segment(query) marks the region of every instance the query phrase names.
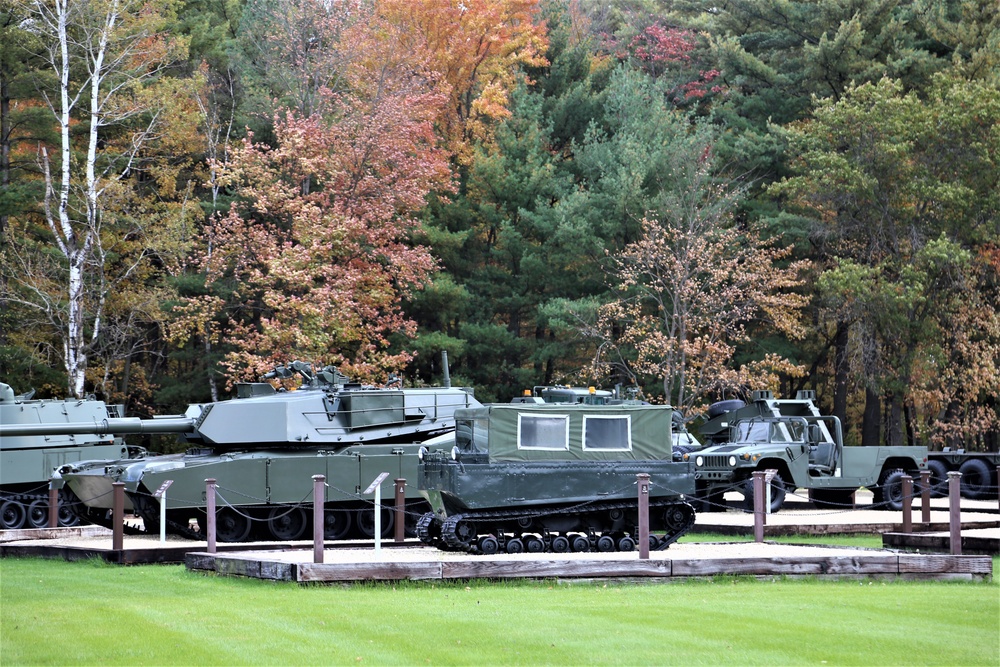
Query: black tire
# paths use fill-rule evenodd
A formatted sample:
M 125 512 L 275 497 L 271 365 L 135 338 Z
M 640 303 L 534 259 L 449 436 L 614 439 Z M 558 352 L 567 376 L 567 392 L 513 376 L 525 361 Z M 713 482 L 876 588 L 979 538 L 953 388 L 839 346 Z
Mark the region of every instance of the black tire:
M 995 491 L 992 481 L 992 475 L 989 467 L 982 459 L 969 459 L 960 466 L 959 471 L 962 475 L 961 482 L 961 495 L 969 499 L 986 499 Z
M 927 465 L 930 473 L 930 482 L 931 498 L 937 498 L 945 497 L 948 492 L 948 467 L 943 463 L 936 460 L 930 460 Z
M 880 482 L 882 493 L 882 501 L 885 505 L 880 509 L 888 509 L 894 511 L 901 511 L 903 506 L 903 483 L 902 479 L 906 473 L 901 469 L 894 469 L 884 472 Z
M 771 494 L 770 513 L 777 513 L 782 507 L 787 494 L 787 490 L 789 485 L 783 477 L 781 473 L 777 473 L 771 480 L 770 484 L 771 490 Z M 744 499 L 744 504 L 746 511 L 753 512 L 754 508 L 753 491 L 753 478 L 747 479 L 743 487 Z
M 271 509 L 268 515 L 266 526 L 270 538 L 281 541 L 292 541 L 302 539 L 306 532 L 308 524 L 308 518 L 304 509 L 296 507 L 291 508 L 280 506 Z
M 711 419 L 722 414 L 745 407 L 746 404 L 741 400 L 737 399 L 731 399 L 717 402 L 710 405 L 707 411 L 707 417 Z
M 324 540 L 329 540 L 333 541 L 345 539 L 352 528 L 353 518 L 353 514 L 350 510 L 324 509 Z
M 354 523 L 357 530 L 365 539 L 373 539 L 375 534 L 375 516 L 374 505 L 356 510 L 354 519 Z M 389 507 L 383 504 L 381 507 L 381 533 L 380 537 L 385 538 L 392 534 L 394 525 L 394 514 Z
M 216 536 L 219 542 L 243 542 L 249 537 L 252 525 L 250 519 L 245 513 L 245 509 L 239 510 L 229 507 L 217 510 L 216 516 Z
M 48 526 L 48 504 L 47 500 L 39 499 L 35 499 L 29 505 L 27 512 L 27 525 L 32 528 L 44 528 Z
M 0 503 L 0 528 L 5 529 L 18 529 L 23 528 L 27 517 L 26 508 L 19 502 L 11 500 Z

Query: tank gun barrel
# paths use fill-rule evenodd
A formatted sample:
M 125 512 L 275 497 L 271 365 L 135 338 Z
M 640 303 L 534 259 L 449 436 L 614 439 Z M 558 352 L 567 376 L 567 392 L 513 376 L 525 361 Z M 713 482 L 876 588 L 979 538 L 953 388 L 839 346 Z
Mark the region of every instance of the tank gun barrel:
M 171 417 L 152 419 L 128 418 L 109 418 L 91 422 L 31 424 L 0 424 L 0 437 L 86 434 L 101 435 L 152 434 L 177 433 L 189 433 L 195 431 L 196 419 L 182 416 Z

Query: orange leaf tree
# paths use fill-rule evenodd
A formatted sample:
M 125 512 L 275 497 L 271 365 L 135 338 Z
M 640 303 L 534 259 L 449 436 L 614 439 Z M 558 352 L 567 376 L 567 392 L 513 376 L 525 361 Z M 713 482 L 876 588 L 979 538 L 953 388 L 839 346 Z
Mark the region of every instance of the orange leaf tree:
M 447 154 L 436 146 L 433 124 L 445 101 L 432 73 L 415 70 L 413 61 L 407 61 L 392 27 L 373 18 L 343 33 L 341 39 L 357 47 L 361 56 L 343 64 L 341 92 L 321 87 L 316 112 L 305 115 L 286 110 L 275 118 L 275 146 L 256 144 L 251 136 L 235 151 L 226 173 L 227 182 L 237 190 L 241 200 L 207 231 L 213 251 L 202 260 L 210 282 L 230 285 L 236 294 L 229 304 L 226 336 L 233 347 L 225 362 L 234 377 L 253 375 L 290 356 L 341 365 L 347 373 L 368 379 L 408 361 L 410 354 L 390 351 L 389 334 L 412 335 L 415 326 L 400 310 L 400 300 L 425 281 L 435 264 L 427 249 L 408 242 L 417 222 L 414 217 L 429 190 L 450 188 Z M 219 308 L 222 302 L 201 300 L 181 309 L 185 315 Z
M 376 4 L 379 13 L 408 36 L 409 53 L 426 55 L 428 67 L 439 73 L 450 88 L 450 97 L 440 119 L 441 130 L 448 139 L 450 149 L 467 158 L 470 139 L 487 139 L 489 122 L 507 117 L 509 97 L 522 67 L 538 67 L 547 64 L 544 55 L 547 45 L 545 27 L 535 21 L 539 0 L 379 0 Z

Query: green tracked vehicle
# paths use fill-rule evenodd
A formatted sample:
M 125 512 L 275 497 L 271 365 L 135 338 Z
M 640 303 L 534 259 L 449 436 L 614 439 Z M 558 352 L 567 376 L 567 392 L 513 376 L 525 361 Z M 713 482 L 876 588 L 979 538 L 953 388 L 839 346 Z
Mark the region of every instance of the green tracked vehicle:
M 777 471 L 770 483 L 770 511 L 776 512 L 783 506 L 786 494 L 806 488 L 817 505 L 831 507 L 848 507 L 854 492 L 863 486 L 873 490 L 875 505 L 894 510 L 901 510 L 903 502 L 902 477 L 907 474 L 917 480 L 921 470 L 927 469 L 927 448 L 914 446 L 844 447 L 841 423 L 835 416 L 821 414 L 812 391 L 799 391 L 794 399 L 777 399 L 768 391 L 755 391 L 749 404 L 738 401 L 723 401 L 710 407 L 707 421 L 698 429 L 706 444 L 703 448 L 685 453 L 683 457 L 693 463 L 700 511 L 724 509 L 723 493 L 736 489 L 744 494 L 746 507 L 752 509 L 751 479 L 753 471 L 773 469 Z
M 122 439 L 109 435 L 92 435 L 82 430 L 64 429 L 69 424 L 82 422 L 91 423 L 121 416 L 121 407 L 93 399 L 32 399 L 33 392 L 17 396 L 9 385 L 0 382 L 0 425 L 5 427 L 24 426 L 48 427 L 54 431 L 62 429 L 59 433 L 0 438 L 0 529 L 40 528 L 48 525 L 49 479 L 56 468 L 71 462 L 94 458 L 122 458 L 142 455 L 141 450 L 129 451 Z M 61 526 L 77 525 L 79 518 L 70 506 L 66 493 L 58 496 L 58 521 Z
M 353 383 L 330 366 L 316 373 L 308 363 L 295 362 L 268 374 L 265 378 L 301 377 L 302 383 L 295 391 L 277 391 L 269 382 L 238 383 L 235 399 L 189 406 L 185 414 L 144 420 L 111 418 L 63 426 L 67 431 L 97 434 L 175 433 L 190 446 L 186 453 L 138 459 L 94 460 L 63 464 L 53 476 L 53 483 L 78 502 L 83 518 L 107 525 L 113 500 L 113 482 L 125 484 L 126 508 L 141 517 L 145 526 L 158 526 L 161 500 L 153 495 L 166 481 L 171 483 L 165 500 L 168 532 L 201 540 L 206 522 L 206 479 L 217 479 L 217 539 L 234 543 L 254 538 L 293 540 L 307 534 L 312 515 L 312 475 L 326 475 L 324 530 L 327 539 L 374 536 L 374 503 L 361 492 L 382 472 L 407 479 L 407 515 L 410 532 L 427 505 L 416 492 L 417 449 L 423 442 L 453 432 L 455 410 L 479 406 L 470 389 L 446 387 L 413 389 L 367 387 Z M 0 424 L 0 438 L 52 432 L 50 427 Z M 394 516 L 386 504 L 382 511 L 383 534 L 391 534 Z
M 592 405 L 584 403 L 526 403 L 498 404 L 456 411 L 455 445 L 450 452 L 422 449 L 417 486 L 433 509 L 419 520 L 416 533 L 423 542 L 444 549 L 486 554 L 551 551 L 626 551 L 635 548 L 638 535 L 636 474 L 650 474 L 649 531 L 665 534 L 651 539 L 651 549 L 665 549 L 694 525 L 694 510 L 683 498 L 694 491 L 694 479 L 689 463 L 673 460 L 673 410 L 668 406 L 644 405 L 628 401 L 615 405 Z

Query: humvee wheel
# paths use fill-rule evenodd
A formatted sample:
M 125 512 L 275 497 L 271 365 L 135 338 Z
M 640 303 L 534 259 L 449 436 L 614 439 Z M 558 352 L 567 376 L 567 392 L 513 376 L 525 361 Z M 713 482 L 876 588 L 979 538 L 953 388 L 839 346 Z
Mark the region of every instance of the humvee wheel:
M 898 511 L 902 510 L 903 504 L 903 477 L 906 473 L 901 469 L 893 469 L 885 473 L 882 478 L 881 484 L 883 501 L 886 508 L 894 511 Z
M 771 499 L 770 508 L 770 513 L 775 513 L 779 511 L 783 505 L 787 492 L 787 484 L 780 472 L 772 477 L 770 484 Z M 746 480 L 742 488 L 744 495 L 744 509 L 748 512 L 753 512 L 754 508 L 753 483 L 753 477 Z

